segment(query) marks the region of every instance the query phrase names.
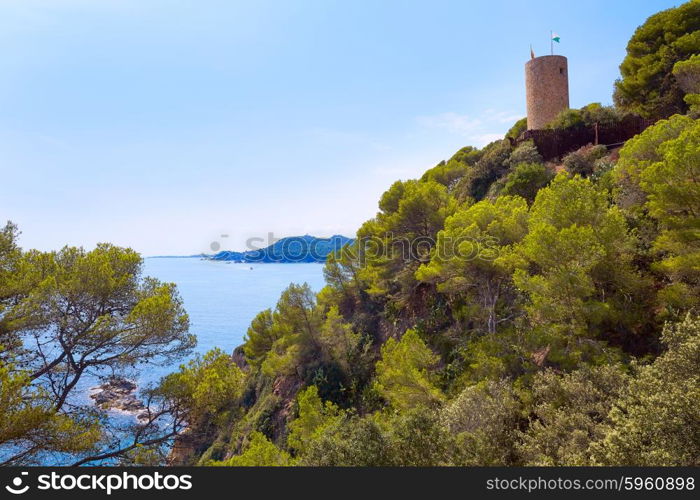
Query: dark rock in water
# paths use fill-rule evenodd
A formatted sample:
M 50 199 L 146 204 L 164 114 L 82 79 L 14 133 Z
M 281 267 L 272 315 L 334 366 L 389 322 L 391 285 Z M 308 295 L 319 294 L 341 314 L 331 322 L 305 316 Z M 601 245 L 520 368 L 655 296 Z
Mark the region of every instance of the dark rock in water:
M 133 393 L 137 388 L 136 384 L 126 379 L 119 377 L 111 377 L 99 386 L 91 389 L 92 393 L 90 397 L 94 400 L 96 405 L 104 409 L 118 410 L 131 413 L 140 412 L 145 409 L 145 405 Z
M 144 423 L 148 422 L 151 417 L 149 414 L 150 413 L 145 411 L 137 414 L 137 417 L 136 417 L 139 422 Z

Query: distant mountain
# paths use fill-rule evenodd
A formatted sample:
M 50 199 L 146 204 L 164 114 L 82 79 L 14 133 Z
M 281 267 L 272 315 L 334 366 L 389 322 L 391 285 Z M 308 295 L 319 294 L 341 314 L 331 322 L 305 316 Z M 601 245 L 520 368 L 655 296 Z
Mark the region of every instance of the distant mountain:
M 158 255 L 145 257 L 150 259 L 151 258 L 155 259 L 160 258 L 207 258 L 211 256 L 206 254 L 202 253 L 201 254 L 187 255 Z
M 324 262 L 329 254 L 339 250 L 348 243 L 352 243 L 354 239 L 339 235 L 335 235 L 329 238 L 319 238 L 308 235 L 283 238 L 268 247 L 257 250 L 250 250 L 242 252 L 230 251 L 222 251 L 210 257 L 211 260 L 250 263 L 303 263 Z

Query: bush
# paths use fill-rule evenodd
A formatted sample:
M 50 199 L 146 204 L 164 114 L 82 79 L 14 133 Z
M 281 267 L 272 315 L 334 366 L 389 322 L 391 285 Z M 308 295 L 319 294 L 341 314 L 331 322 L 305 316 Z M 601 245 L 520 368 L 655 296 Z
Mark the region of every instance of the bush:
M 483 154 L 479 160 L 458 183 L 455 187 L 455 195 L 461 201 L 471 198 L 476 200 L 480 200 L 484 198 L 492 184 L 506 173 L 509 167 L 508 160 L 512 152 L 510 143 L 506 140 L 500 140 L 489 144 L 482 150 Z
M 502 380 L 497 382 L 491 381 L 468 387 L 447 406 L 442 411 L 442 422 L 456 437 L 458 449 L 458 456 L 456 460 L 460 465 L 472 466 L 517 465 L 518 461 L 515 449 L 517 441 L 517 430 L 519 419 L 520 403 L 513 391 L 510 381 Z
M 531 139 L 520 144 L 510 155 L 507 163 L 512 167 L 522 163 L 539 163 L 543 160 L 534 143 Z
M 603 125 L 613 125 L 619 123 L 624 118 L 624 113 L 612 106 L 603 106 L 599 103 L 591 103 L 579 109 L 568 109 L 561 111 L 555 119 L 547 125 L 547 129 L 561 130 L 582 127 L 591 127 L 596 124 Z
M 323 432 L 307 445 L 308 451 L 300 459 L 299 465 L 306 466 L 333 466 L 358 467 L 383 466 L 392 465 L 391 448 L 389 439 L 375 421 L 369 418 L 361 418 L 356 416 L 335 422 L 331 426 L 324 428 Z
M 597 161 L 607 156 L 607 147 L 600 145 L 587 145 L 565 156 L 563 160 L 563 164 L 567 171 L 573 174 L 578 174 L 584 177 L 587 177 L 594 173 L 595 166 Z
M 440 360 L 425 344 L 415 330 L 408 329 L 399 342 L 391 337 L 382 347 L 381 351 L 382 359 L 376 363 L 377 376 L 375 384 L 379 393 L 397 409 L 408 409 L 419 405 L 431 406 L 440 401 L 443 397 L 438 388 L 432 384 L 428 370 Z
M 517 139 L 521 134 L 527 130 L 527 117 L 517 120 L 514 125 L 509 129 L 505 136 L 507 138 L 513 139 Z
M 597 367 L 586 367 L 564 375 L 558 374 L 551 370 L 538 373 L 534 378 L 532 392 L 531 422 L 519 448 L 526 465 L 539 466 L 561 466 L 588 465 L 588 448 L 591 441 L 604 438 L 606 427 L 610 423 L 607 417 L 618 396 L 629 380 L 619 366 L 608 365 Z
M 682 323 L 667 326 L 663 331 L 662 340 L 668 347 L 668 351 L 657 358 L 653 364 L 641 367 L 636 377 L 625 389 L 608 416 L 612 423 L 604 439 L 591 445 L 591 449 L 599 464 L 610 465 L 657 466 L 700 466 L 700 460 L 700 350 L 700 320 L 689 315 Z
M 209 465 L 218 466 L 253 467 L 288 466 L 293 464 L 290 455 L 284 451 L 278 448 L 259 432 L 253 432 L 250 437 L 249 445 L 245 451 L 240 455 L 235 456 L 223 462 L 213 462 Z
M 532 203 L 539 189 L 547 186 L 554 176 L 554 172 L 541 163 L 519 163 L 514 169 L 506 178 L 500 195 L 515 195 L 520 196 Z
M 581 111 L 576 109 L 566 109 L 561 111 L 553 121 L 548 124 L 546 128 L 550 129 L 559 130 L 574 128 L 583 126 L 585 125 Z

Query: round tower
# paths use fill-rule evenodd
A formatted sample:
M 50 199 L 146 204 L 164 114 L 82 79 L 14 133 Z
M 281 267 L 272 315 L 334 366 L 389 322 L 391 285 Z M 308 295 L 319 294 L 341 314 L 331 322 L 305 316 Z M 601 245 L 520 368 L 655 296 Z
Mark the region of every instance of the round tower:
M 527 129 L 542 129 L 555 118 L 563 110 L 569 108 L 568 66 L 566 57 L 559 55 L 548 55 L 531 59 L 525 65 L 526 96 L 527 104 Z

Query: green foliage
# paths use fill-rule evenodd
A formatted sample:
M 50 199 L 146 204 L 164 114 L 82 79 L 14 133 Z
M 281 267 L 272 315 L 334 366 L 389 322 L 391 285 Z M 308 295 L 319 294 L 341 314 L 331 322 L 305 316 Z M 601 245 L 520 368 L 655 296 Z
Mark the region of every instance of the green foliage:
M 298 409 L 298 417 L 291 422 L 288 426 L 289 433 L 288 438 L 288 445 L 297 452 L 301 454 L 305 453 L 310 442 L 316 437 L 322 433 L 324 429 L 335 422 L 342 415 L 337 407 L 329 402 L 323 402 L 319 396 L 317 387 L 312 385 L 298 395 L 297 399 Z
M 695 119 L 700 118 L 700 54 L 696 54 L 684 61 L 680 61 L 675 64 L 673 68 L 673 74 L 680 87 L 686 94 L 684 100 L 689 108 L 689 115 Z
M 413 467 L 438 466 L 452 465 L 457 451 L 453 437 L 440 420 L 438 412 L 430 408 L 418 407 L 404 412 L 380 416 L 379 422 L 387 436 L 392 465 Z
M 675 63 L 672 72 L 678 84 L 683 91 L 689 94 L 696 94 L 700 93 L 700 54 L 694 54 L 689 59 Z
M 446 221 L 444 230 L 438 234 L 438 241 L 430 263 L 421 267 L 417 273 L 417 279 L 438 284 L 438 290 L 449 295 L 455 301 L 459 301 L 463 308 L 469 308 L 463 315 L 476 323 L 475 328 L 484 333 L 494 333 L 497 327 L 512 320 L 514 290 L 508 266 L 504 264 L 504 259 L 512 250 L 512 246 L 523 238 L 527 231 L 527 204 L 524 199 L 517 197 L 500 197 L 493 201 L 485 200 L 461 209 Z
M 66 247 L 58 252 L 29 251 L 23 257 L 24 279 L 33 284 L 31 291 L 6 316 L 13 328 L 29 331 L 40 329 L 52 331 L 56 344 L 70 346 L 75 353 L 87 354 L 84 367 L 108 364 L 115 369 L 134 366 L 157 357 L 162 361 L 180 356 L 194 346 L 194 337 L 188 334 L 188 319 L 175 286 L 149 278 L 141 278 L 142 260 L 135 251 L 101 243 L 94 250 L 87 252 L 80 248 Z M 75 314 L 72 304 L 80 304 L 79 313 L 90 320 L 87 324 L 76 322 L 65 323 L 65 318 Z M 63 359 L 68 373 L 81 371 L 64 359 L 69 355 L 65 346 Z
M 560 112 L 554 120 L 546 126 L 549 129 L 563 130 L 586 126 L 591 127 L 596 124 L 601 125 L 613 125 L 620 122 L 624 116 L 624 112 L 612 106 L 603 106 L 599 103 L 591 103 L 579 109 L 566 109 Z
M 595 124 L 604 125 L 613 125 L 620 122 L 624 115 L 620 110 L 612 106 L 603 106 L 599 103 L 591 103 L 580 109 L 580 111 L 582 120 L 586 125 L 591 126 Z
M 484 152 L 477 148 L 470 146 L 465 146 L 458 151 L 451 157 L 449 161 L 457 161 L 464 164 L 468 165 L 472 165 L 476 163 L 480 158 Z
M 583 116 L 580 110 L 574 109 L 565 109 L 560 112 L 554 120 L 547 125 L 548 129 L 562 130 L 584 126 Z
M 676 115 L 667 120 L 663 120 L 648 128 L 642 133 L 630 139 L 621 150 L 619 160 L 616 167 L 614 175 L 619 186 L 617 197 L 617 204 L 626 211 L 638 212 L 646 201 L 646 195 L 640 186 L 640 173 L 652 164 L 662 160 L 662 155 L 659 148 L 662 143 L 678 137 L 680 133 L 694 122 L 691 118 L 680 115 Z
M 588 177 L 593 174 L 597 161 L 605 157 L 608 153 L 606 147 L 601 145 L 587 145 L 567 155 L 563 158 L 563 164 L 567 171 L 573 174 L 577 174 L 584 177 Z
M 234 456 L 229 459 L 222 462 L 214 462 L 209 465 L 218 466 L 230 466 L 243 467 L 262 466 L 266 467 L 277 466 L 287 466 L 292 465 L 292 460 L 290 455 L 284 451 L 279 449 L 272 443 L 260 432 L 253 432 L 250 436 L 249 444 L 245 451 L 240 455 Z
M 319 436 L 310 443 L 306 454 L 300 458 L 299 465 L 310 466 L 334 466 L 357 467 L 383 466 L 392 465 L 393 459 L 389 440 L 381 428 L 372 418 L 353 416 L 337 421 L 325 428 Z
M 6 443 L 11 449 L 2 455 L 7 464 L 18 465 L 30 463 L 43 453 L 57 451 L 64 452 L 59 458 L 67 463 L 100 460 L 102 450 L 109 449 L 108 457 L 127 459 L 143 439 L 156 447 L 172 438 L 172 429 L 180 429 L 177 411 L 158 396 L 149 398 L 149 409 L 153 417 L 131 436 L 123 434 L 115 438 L 101 410 L 90 405 L 78 405 L 73 397 L 84 374 L 111 375 L 134 370 L 151 363 L 172 361 L 188 353 L 195 343 L 195 338 L 188 333 L 188 319 L 174 285 L 141 276 L 142 258 L 132 250 L 101 243 L 91 251 L 67 246 L 56 252 L 23 251 L 16 245 L 17 229 L 10 223 L 0 233 L 0 368 L 2 373 L 3 413 Z M 174 418 L 169 431 L 160 426 L 165 418 Z
M 654 267 L 667 276 L 670 281 L 663 286 L 659 293 L 660 302 L 676 312 L 699 304 L 700 298 L 698 294 L 700 251 L 698 244 L 700 227 L 698 200 L 700 196 L 696 181 L 698 174 L 698 148 L 700 133 L 700 122 L 678 115 L 668 120 L 662 121 L 628 142 L 621 152 L 615 174 L 620 188 L 621 203 L 636 219 L 649 218 L 654 224 L 650 255 L 656 260 Z
M 630 307 L 625 295 L 632 293 L 637 284 L 629 265 L 630 242 L 623 216 L 616 207 L 610 207 L 605 193 L 598 191 L 590 181 L 560 173 L 548 187 L 539 192 L 530 212 L 529 232 L 517 249 L 524 261 L 519 263 L 513 278 L 517 287 L 528 295 L 530 302 L 526 307 L 530 323 L 543 335 L 534 342 L 548 346 L 550 361 L 565 366 L 576 364 L 581 357 L 588 359 L 604 352 L 604 347 L 584 338 L 604 326 L 605 321 L 624 321 L 624 313 Z M 620 304 L 616 303 L 615 294 L 619 296 Z
M 382 197 L 379 204 L 380 211 L 375 218 L 365 223 L 358 232 L 358 238 L 361 243 L 360 250 L 364 267 L 358 271 L 359 279 L 369 285 L 365 292 L 373 296 L 390 296 L 399 302 L 409 299 L 416 283 L 413 274 L 420 263 L 428 259 L 436 235 L 443 227 L 445 219 L 455 211 L 458 202 L 448 193 L 447 187 L 432 181 L 398 181 Z
M 519 424 L 521 403 L 515 394 L 509 380 L 487 381 L 467 387 L 442 410 L 441 417 L 443 424 L 455 437 L 459 451 L 456 460 L 459 465 L 475 466 L 506 465 L 517 465 L 517 456 L 515 448 L 517 441 L 517 429 Z
M 700 209 L 700 185 L 697 180 L 700 176 L 700 121 L 696 121 L 677 137 L 660 145 L 659 149 L 663 160 L 651 164 L 640 173 L 640 186 L 647 196 L 646 206 L 650 216 L 658 221 L 661 231 L 654 243 L 654 248 L 663 256 L 656 266 L 670 277 L 673 283 L 663 294 L 665 299 L 671 304 L 677 307 L 687 307 L 700 305 Z
M 377 378 L 375 383 L 378 392 L 394 407 L 400 409 L 407 409 L 421 405 L 426 406 L 432 406 L 442 400 L 443 396 L 437 387 L 431 382 L 428 370 L 436 365 L 438 358 L 424 343 L 415 330 L 407 330 L 399 342 L 391 337 L 381 349 L 381 360 L 376 363 Z
M 522 163 L 542 163 L 542 157 L 539 153 L 533 141 L 529 140 L 518 145 L 515 150 L 512 151 L 508 159 L 508 163 L 512 168 Z
M 322 319 L 316 307 L 314 294 L 307 284 L 301 285 L 291 284 L 282 294 L 272 315 L 271 334 L 276 339 L 271 345 L 267 355 L 261 366 L 264 373 L 271 375 L 296 373 L 296 367 L 306 359 L 314 356 L 318 346 L 317 340 Z
M 689 105 L 689 109 L 688 115 L 695 119 L 700 118 L 700 94 L 687 94 L 684 98 L 685 102 Z
M 202 356 L 198 355 L 186 365 L 181 365 L 179 371 L 168 375 L 161 381 L 159 390 L 173 400 L 186 409 L 189 421 L 195 424 L 207 418 L 214 418 L 223 421 L 224 413 L 240 399 L 243 390 L 244 374 L 233 362 L 230 356 L 217 349 L 213 349 Z
M 456 450 L 454 440 L 450 435 L 447 428 L 443 426 L 436 412 L 423 406 L 400 413 L 387 413 L 364 417 L 350 416 L 335 420 L 315 435 L 308 445 L 308 452 L 301 457 L 301 465 L 328 466 L 424 466 L 449 465 L 453 464 Z
M 347 391 L 352 392 L 351 379 L 364 376 L 362 372 L 366 369 L 368 354 L 362 335 L 354 330 L 352 325 L 346 322 L 340 313 L 338 306 L 329 304 L 326 310 L 316 303 L 315 297 L 308 285 L 292 285 L 284 291 L 273 312 L 263 312 L 254 319 L 244 346 L 246 357 L 254 368 L 259 368 L 268 377 L 284 376 L 289 377 L 301 376 L 304 381 L 318 385 L 324 397 L 339 398 Z
M 251 365 L 260 366 L 276 340 L 278 340 L 278 332 L 275 332 L 272 312 L 269 308 L 257 314 L 252 321 L 250 326 L 244 339 L 243 350 L 247 360 Z
M 9 449 L 21 449 L 31 444 L 26 455 L 15 457 L 9 464 L 31 462 L 33 453 L 40 450 L 45 452 L 80 453 L 93 451 L 102 436 L 99 423 L 95 416 L 88 414 L 81 416 L 55 412 L 53 405 L 53 401 L 49 393 L 32 387 L 30 374 L 20 370 L 13 364 L 5 360 L 0 366 L 0 446 Z M 10 456 L 2 456 L 0 459 L 5 466 Z
M 503 187 L 500 194 L 504 196 L 520 196 L 532 204 L 538 191 L 548 185 L 554 177 L 554 172 L 550 169 L 540 163 L 521 163 L 516 165 L 510 173 L 505 178 Z
M 362 347 L 362 334 L 354 332 L 351 325 L 344 321 L 339 312 L 337 306 L 331 306 L 326 314 L 326 318 L 320 332 L 320 341 L 324 348 L 324 352 L 344 373 L 351 374 L 357 374 L 357 370 L 364 361 L 364 357 L 368 354 Z
M 614 98 L 618 107 L 651 118 L 665 118 L 677 113 L 684 113 L 688 108 L 683 99 L 684 94 L 677 79 L 673 77 L 672 70 L 677 62 L 686 60 L 693 55 L 700 53 L 700 4 L 696 1 L 690 1 L 677 7 L 660 12 L 648 18 L 644 24 L 637 29 L 628 44 L 626 56 L 620 67 L 622 78 L 616 82 Z
M 448 187 L 452 187 L 456 181 L 465 175 L 473 165 L 477 162 L 482 153 L 477 149 L 469 146 L 461 149 L 446 162 L 442 162 L 435 167 L 425 172 L 421 179 L 424 182 L 433 181 Z
M 538 373 L 535 377 L 532 385 L 531 406 L 531 421 L 527 430 L 522 436 L 522 442 L 518 449 L 525 464 L 534 466 L 587 465 L 591 462 L 587 451 L 591 442 L 602 439 L 610 423 L 608 415 L 621 391 L 629 382 L 629 378 L 615 364 L 598 367 L 585 367 L 565 375 L 558 374 L 551 370 Z
M 527 130 L 527 116 L 516 121 L 512 127 L 508 131 L 505 136 L 506 139 L 517 139 L 521 134 Z
M 358 272 L 360 267 L 359 262 L 353 257 L 358 248 L 358 242 L 353 245 L 346 247 L 336 255 L 329 255 L 324 268 L 324 276 L 327 286 L 319 295 L 319 303 L 326 302 L 337 305 L 345 311 L 352 311 L 367 303 L 364 292 L 365 284 L 360 281 Z
M 664 330 L 662 340 L 669 349 L 650 365 L 640 367 L 637 375 L 626 388 L 610 413 L 611 422 L 604 439 L 593 444 L 592 451 L 596 462 L 609 465 L 664 466 L 700 466 L 700 362 L 700 320 L 689 315 L 682 323 L 667 326 Z
M 457 198 L 463 201 L 470 199 L 480 200 L 484 198 L 492 184 L 506 173 L 510 165 L 508 161 L 511 153 L 511 148 L 509 140 L 500 140 L 491 143 L 483 148 L 481 157 L 476 163 L 456 185 L 454 191 Z

